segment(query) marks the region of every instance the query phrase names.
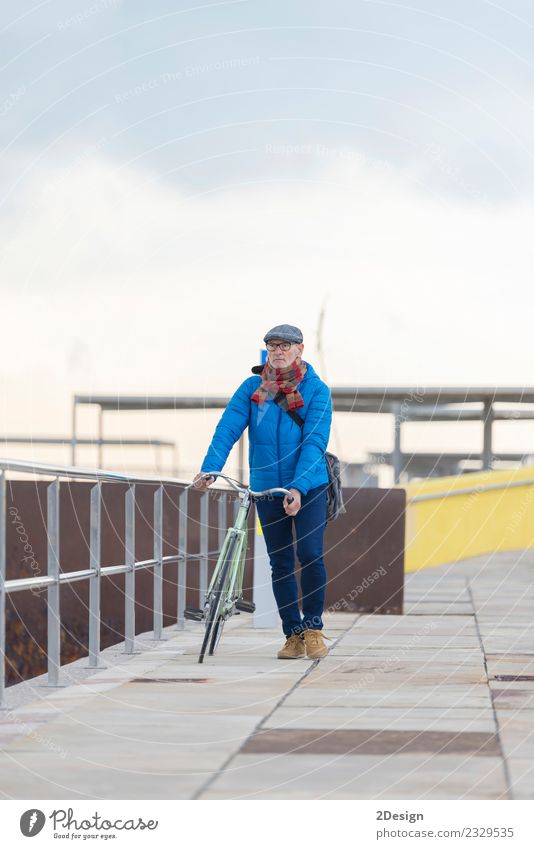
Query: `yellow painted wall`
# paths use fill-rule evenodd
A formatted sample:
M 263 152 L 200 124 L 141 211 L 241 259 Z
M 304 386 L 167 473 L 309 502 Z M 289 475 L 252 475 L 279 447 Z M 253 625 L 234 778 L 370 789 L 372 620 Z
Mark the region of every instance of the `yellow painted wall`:
M 534 548 L 534 485 L 525 482 L 534 480 L 534 467 L 521 467 L 513 470 L 484 472 L 436 478 L 404 486 L 407 496 L 405 569 L 409 572 L 494 551 Z M 411 503 L 412 496 L 454 492 L 502 483 L 504 488 Z M 509 486 L 509 483 L 525 481 L 524 485 Z

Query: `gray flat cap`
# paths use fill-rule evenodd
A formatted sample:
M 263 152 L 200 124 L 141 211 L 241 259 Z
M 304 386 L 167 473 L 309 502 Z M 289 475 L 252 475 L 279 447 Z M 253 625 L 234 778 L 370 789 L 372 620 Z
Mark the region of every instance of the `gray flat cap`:
M 294 343 L 303 343 L 303 336 L 302 332 L 298 327 L 288 324 L 281 324 L 270 329 L 263 338 L 264 343 L 272 339 L 278 339 Z

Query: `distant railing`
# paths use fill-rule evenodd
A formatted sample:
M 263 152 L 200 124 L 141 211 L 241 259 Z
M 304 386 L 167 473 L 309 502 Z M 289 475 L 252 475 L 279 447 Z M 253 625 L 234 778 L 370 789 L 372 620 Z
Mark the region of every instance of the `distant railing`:
M 0 462 L 0 708 L 4 703 L 5 681 L 6 603 L 8 594 L 34 588 L 47 588 L 47 655 L 48 685 L 59 686 L 60 658 L 60 586 L 78 581 L 89 580 L 89 666 L 95 668 L 99 666 L 101 617 L 100 612 L 101 578 L 124 573 L 125 654 L 133 654 L 135 643 L 135 576 L 138 569 L 154 568 L 153 628 L 155 641 L 162 639 L 163 617 L 163 567 L 178 562 L 176 629 L 185 628 L 184 610 L 186 605 L 187 563 L 192 560 L 199 563 L 199 607 L 203 607 L 208 577 L 208 558 L 216 554 L 222 544 L 226 531 L 228 498 L 234 502 L 234 519 L 240 504 L 231 490 L 212 488 L 200 494 L 200 550 L 196 553 L 187 553 L 188 497 L 190 484 L 174 478 L 130 476 L 102 470 L 59 466 L 4 459 Z M 48 484 L 46 525 L 47 541 L 47 572 L 46 576 L 6 580 L 6 472 L 15 472 L 55 478 Z M 89 568 L 65 573 L 61 571 L 59 549 L 60 483 L 62 479 L 95 481 L 90 493 Z M 127 483 L 125 498 L 125 563 L 106 567 L 101 566 L 101 525 L 102 483 Z M 136 485 L 155 485 L 153 522 L 154 540 L 153 558 L 141 561 L 135 560 Z M 184 487 L 179 497 L 179 510 L 177 554 L 163 556 L 163 489 L 170 485 Z M 218 550 L 208 551 L 209 501 L 216 491 L 218 495 Z
M 90 447 L 99 449 L 97 461 L 100 467 L 103 463 L 103 447 L 107 446 L 124 448 L 129 447 L 147 447 L 155 449 L 155 466 L 158 470 L 160 466 L 160 448 L 171 448 L 172 463 L 171 474 L 177 474 L 178 464 L 177 446 L 175 441 L 150 438 L 146 439 L 136 438 L 105 438 L 101 436 L 93 438 L 76 437 L 76 446 Z M 73 437 L 2 436 L 1 441 L 5 444 L 60 446 L 70 445 L 72 451 Z

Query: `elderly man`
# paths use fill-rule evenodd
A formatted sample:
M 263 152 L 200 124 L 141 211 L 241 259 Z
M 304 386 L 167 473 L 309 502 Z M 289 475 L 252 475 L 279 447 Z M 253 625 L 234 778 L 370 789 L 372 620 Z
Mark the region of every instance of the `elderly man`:
M 201 480 L 202 472 L 222 470 L 232 447 L 248 425 L 249 432 L 250 487 L 258 492 L 278 486 L 290 490 L 293 497 L 291 504 L 283 494 L 257 498 L 256 505 L 272 568 L 272 585 L 286 641 L 277 658 L 321 657 L 327 654 L 324 638 L 322 617 L 325 596 L 326 572 L 323 556 L 323 539 L 326 522 L 326 496 L 328 473 L 325 457 L 331 427 L 332 407 L 330 391 L 309 362 L 302 360 L 303 336 L 300 329 L 287 323 L 272 328 L 264 335 L 268 356 L 266 363 L 252 368 L 253 376 L 244 380 L 234 394 L 219 421 L 199 473 L 195 477 L 195 488 L 204 489 L 213 483 L 214 479 Z M 299 590 L 295 572 L 295 558 L 293 542 L 293 524 L 295 528 L 297 553 L 301 566 L 302 616 L 299 607 Z M 288 411 L 296 411 L 305 422 L 302 428 L 293 420 Z M 280 392 L 279 401 L 273 401 Z

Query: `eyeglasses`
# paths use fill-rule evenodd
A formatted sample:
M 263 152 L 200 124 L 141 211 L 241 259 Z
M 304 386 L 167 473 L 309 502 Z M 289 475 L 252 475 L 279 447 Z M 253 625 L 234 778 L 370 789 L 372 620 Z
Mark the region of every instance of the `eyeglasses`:
M 279 347 L 283 351 L 289 351 L 293 343 L 286 341 L 281 342 L 277 343 L 271 341 L 267 341 L 266 346 L 267 350 L 272 351 L 276 350 Z

